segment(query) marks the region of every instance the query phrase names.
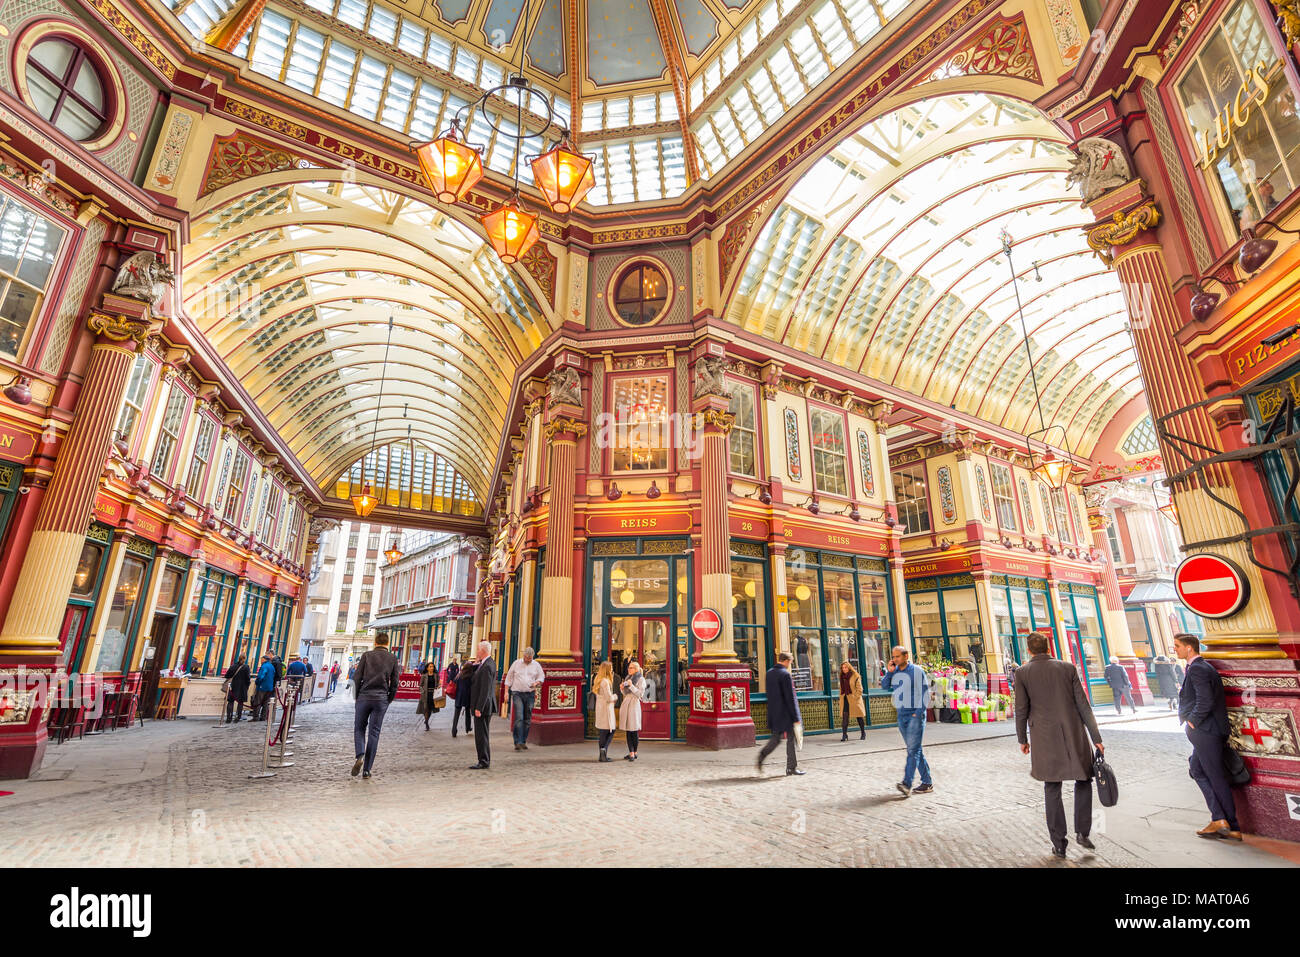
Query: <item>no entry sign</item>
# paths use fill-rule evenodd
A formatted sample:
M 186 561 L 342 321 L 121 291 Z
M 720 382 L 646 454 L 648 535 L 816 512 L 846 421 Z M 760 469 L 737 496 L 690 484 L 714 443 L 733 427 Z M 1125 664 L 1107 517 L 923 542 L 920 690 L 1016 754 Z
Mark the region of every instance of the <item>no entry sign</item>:
M 1229 560 L 1213 554 L 1198 554 L 1186 558 L 1175 571 L 1174 582 L 1177 593 L 1184 605 L 1193 612 L 1203 617 L 1218 619 L 1232 616 L 1242 608 L 1249 596 L 1249 582 L 1240 566 Z
M 714 610 L 710 608 L 700 608 L 691 618 L 691 631 L 696 639 L 703 642 L 711 641 L 717 638 L 722 628 L 722 620 L 720 615 Z

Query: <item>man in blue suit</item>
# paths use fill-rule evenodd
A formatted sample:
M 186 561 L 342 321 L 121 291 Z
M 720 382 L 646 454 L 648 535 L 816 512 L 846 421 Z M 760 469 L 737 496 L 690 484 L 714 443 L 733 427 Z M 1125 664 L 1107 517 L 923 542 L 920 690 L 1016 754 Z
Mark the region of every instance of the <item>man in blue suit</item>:
M 1189 761 L 1190 775 L 1202 790 L 1213 820 L 1197 832 L 1202 838 L 1241 841 L 1234 800 L 1225 767 L 1225 751 L 1230 733 L 1222 679 L 1215 668 L 1200 656 L 1200 639 L 1190 634 L 1174 635 L 1176 656 L 1186 664 L 1186 672 L 1179 698 L 1179 719 L 1186 723 L 1186 734 L 1194 748 Z
M 786 775 L 802 775 L 807 773 L 797 767 L 796 746 L 794 726 L 802 720 L 789 669 L 792 658 L 790 652 L 781 651 L 777 656 L 777 665 L 767 672 L 766 679 L 768 716 L 771 735 L 760 751 L 757 760 L 757 769 L 761 775 L 764 760 L 775 750 L 784 734 L 786 738 Z

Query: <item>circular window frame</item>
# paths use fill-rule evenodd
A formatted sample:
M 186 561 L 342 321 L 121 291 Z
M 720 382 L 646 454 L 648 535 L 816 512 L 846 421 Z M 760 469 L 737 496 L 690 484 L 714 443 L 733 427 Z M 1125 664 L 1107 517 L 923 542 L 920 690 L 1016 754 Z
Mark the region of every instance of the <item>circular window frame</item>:
M 674 305 L 677 291 L 673 274 L 665 262 L 657 257 L 646 255 L 638 255 L 624 261 L 613 271 L 606 285 L 605 296 L 605 304 L 610 315 L 620 327 L 632 329 L 644 329 L 661 323 L 669 313 Z M 667 292 L 663 306 L 649 321 L 642 323 L 629 323 L 618 314 L 615 301 L 616 288 L 632 268 L 649 265 L 657 269 L 666 280 Z
M 23 103 L 38 117 L 52 129 L 89 151 L 101 150 L 115 142 L 121 135 L 126 120 L 125 91 L 121 76 L 113 65 L 111 56 L 97 39 L 78 25 L 64 21 L 47 20 L 33 25 L 26 30 L 15 45 L 12 65 L 17 88 Z M 76 140 L 58 128 L 55 122 L 45 119 L 34 104 L 28 81 L 28 65 L 31 52 L 39 42 L 52 39 L 63 39 L 82 48 L 103 83 L 108 119 L 100 130 L 91 140 Z

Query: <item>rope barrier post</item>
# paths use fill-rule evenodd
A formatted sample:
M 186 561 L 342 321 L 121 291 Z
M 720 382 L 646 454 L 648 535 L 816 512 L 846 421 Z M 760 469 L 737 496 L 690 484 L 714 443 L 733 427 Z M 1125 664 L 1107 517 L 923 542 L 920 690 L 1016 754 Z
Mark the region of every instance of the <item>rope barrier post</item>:
M 290 710 L 289 703 L 291 699 L 290 695 L 286 694 L 282 715 L 277 734 L 277 738 L 279 745 L 278 763 L 272 766 L 278 768 L 292 767 L 294 762 L 284 759 L 293 755 L 292 751 L 286 753 L 285 748 Z M 273 694 L 274 698 L 279 696 Z
M 275 698 L 273 694 L 268 705 L 269 715 L 266 721 L 266 731 L 264 743 L 262 771 L 247 775 L 251 779 L 275 777 L 277 772 L 268 770 L 269 752 L 270 752 L 272 720 L 274 716 L 275 704 Z

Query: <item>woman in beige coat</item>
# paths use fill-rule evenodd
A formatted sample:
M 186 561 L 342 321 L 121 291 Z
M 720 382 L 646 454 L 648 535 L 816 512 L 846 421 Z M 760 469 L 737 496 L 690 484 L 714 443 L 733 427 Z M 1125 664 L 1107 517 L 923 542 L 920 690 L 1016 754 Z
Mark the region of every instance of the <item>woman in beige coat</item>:
M 613 689 L 613 674 L 612 663 L 606 659 L 600 665 L 592 681 L 592 691 L 596 698 L 595 709 L 595 725 L 599 732 L 599 762 L 611 762 L 607 752 L 617 725 L 615 702 L 616 698 Z
M 639 663 L 633 659 L 628 666 L 628 676 L 621 682 L 620 689 L 623 694 L 619 715 L 619 727 L 626 732 L 629 753 L 625 756 L 625 760 L 633 761 L 637 760 L 638 735 L 642 722 L 641 703 L 645 695 L 645 680 Z
M 863 684 L 859 673 L 847 660 L 841 663 L 839 679 L 841 695 L 840 700 L 842 716 L 842 741 L 848 741 L 848 727 L 850 717 L 856 718 L 861 734 L 861 739 L 865 741 L 865 717 L 866 713 L 863 695 Z

